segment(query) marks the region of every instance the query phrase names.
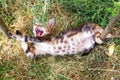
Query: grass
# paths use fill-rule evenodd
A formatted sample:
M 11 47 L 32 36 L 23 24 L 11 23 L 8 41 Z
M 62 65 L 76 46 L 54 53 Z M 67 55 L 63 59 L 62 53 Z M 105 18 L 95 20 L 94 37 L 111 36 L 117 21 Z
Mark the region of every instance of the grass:
M 13 40 L 9 40 L 5 37 L 3 33 L 0 32 L 0 80 L 115 80 L 120 79 L 120 39 L 117 38 L 113 39 L 109 39 L 105 41 L 103 45 L 96 46 L 88 56 L 81 57 L 80 54 L 74 55 L 68 55 L 55 57 L 51 56 L 41 56 L 37 58 L 32 60 L 27 58 L 22 50 L 19 42 Z M 66 30 L 72 27 L 77 27 L 82 24 L 88 23 L 90 22 L 98 24 L 103 27 L 105 27 L 107 23 L 108 23 L 112 16 L 115 16 L 119 11 L 119 2 L 120 0 L 116 0 L 116 2 L 111 0 L 58 0 L 54 0 L 51 2 L 46 2 L 47 5 L 45 5 L 44 0 L 31 0 L 27 1 L 23 0 L 13 0 L 15 1 L 10 0 L 8 1 L 0 0 L 0 16 L 4 19 L 6 24 L 10 30 L 14 32 L 17 29 L 21 30 L 22 32 L 27 34 L 32 35 L 32 25 L 37 17 L 38 21 L 43 23 L 43 24 L 51 18 L 55 18 L 56 21 L 54 30 L 53 31 L 53 36 L 57 35 L 62 31 Z M 115 49 L 114 54 L 110 57 L 105 54 L 108 52 L 108 47 L 113 41 L 115 44 Z M 118 21 L 115 26 L 119 31 L 120 33 L 120 21 Z M 46 6 L 46 9 L 42 8 Z

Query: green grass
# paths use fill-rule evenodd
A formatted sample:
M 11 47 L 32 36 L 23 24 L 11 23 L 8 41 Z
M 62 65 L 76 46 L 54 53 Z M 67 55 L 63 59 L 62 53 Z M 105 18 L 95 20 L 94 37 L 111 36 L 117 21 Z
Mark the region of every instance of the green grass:
M 104 44 L 102 45 L 96 46 L 88 56 L 81 57 L 80 54 L 74 55 L 68 55 L 55 57 L 51 56 L 41 56 L 37 58 L 32 60 L 27 58 L 23 52 L 22 50 L 19 42 L 12 40 L 8 40 L 0 31 L 0 80 L 111 80 L 111 79 L 115 80 L 120 79 L 120 39 L 118 38 L 105 40 Z M 47 5 L 45 5 L 44 0 L 31 0 L 27 1 L 23 0 L 11 0 L 7 1 L 3 0 L 0 0 L 0 17 L 4 18 L 5 23 L 11 31 L 15 31 L 16 29 L 20 29 L 22 32 L 27 34 L 32 35 L 32 26 L 34 22 L 38 18 L 38 22 L 42 22 L 45 26 L 45 22 L 49 20 L 51 18 L 55 18 L 56 22 L 55 23 L 55 27 L 53 31 L 53 35 L 58 35 L 60 32 L 72 27 L 77 27 L 82 24 L 88 23 L 90 22 L 95 23 L 105 28 L 111 18 L 117 14 L 118 14 L 120 7 L 120 0 L 67 0 L 54 0 L 51 2 L 47 2 L 46 1 Z M 105 54 L 108 52 L 108 47 L 111 42 L 115 42 L 115 50 L 113 56 L 110 57 Z M 115 26 L 119 31 L 120 33 L 120 21 L 118 21 Z M 42 8 L 46 6 L 46 10 Z
M 75 1 L 71 0 L 60 0 L 60 4 L 63 5 L 64 5 L 64 7 L 66 10 L 71 12 L 72 14 L 73 16 L 73 14 L 77 15 L 77 21 L 78 21 L 77 23 L 79 24 L 85 22 L 83 23 L 88 22 L 96 23 L 104 27 L 105 27 L 111 18 L 111 16 L 113 16 L 117 14 L 119 12 L 114 11 L 120 9 L 114 5 L 116 5 L 115 2 L 114 4 L 112 0 L 106 0 L 108 1 L 104 0 L 88 0 L 90 1 L 86 0 L 73 0 Z

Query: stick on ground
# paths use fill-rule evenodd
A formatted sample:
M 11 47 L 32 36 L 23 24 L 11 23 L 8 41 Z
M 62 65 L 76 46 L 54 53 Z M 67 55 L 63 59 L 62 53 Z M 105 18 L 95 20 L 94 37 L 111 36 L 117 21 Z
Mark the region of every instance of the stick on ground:
M 8 33 L 8 31 L 9 31 L 7 27 L 1 17 L 0 19 L 0 29 L 7 37 L 8 38 L 10 39 L 10 37 Z
M 113 28 L 115 24 L 120 18 L 120 12 L 119 14 L 111 19 L 107 25 L 104 31 L 102 32 L 101 37 L 103 40 L 105 39 L 108 33 L 110 33 Z

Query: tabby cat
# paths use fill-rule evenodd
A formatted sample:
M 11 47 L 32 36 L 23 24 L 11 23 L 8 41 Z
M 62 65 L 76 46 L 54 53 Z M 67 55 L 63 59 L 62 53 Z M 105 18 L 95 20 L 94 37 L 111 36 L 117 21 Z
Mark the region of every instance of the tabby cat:
M 21 32 L 17 30 L 16 33 L 16 34 L 9 33 L 11 37 L 11 38 L 15 38 L 16 40 L 20 41 L 22 47 L 24 51 L 27 56 L 27 57 L 32 58 L 34 58 L 39 55 L 44 55 L 49 54 L 54 56 L 59 55 L 71 54 L 75 54 L 79 52 L 81 52 L 83 55 L 87 53 L 92 49 L 94 48 L 95 43 L 100 44 L 104 43 L 103 42 L 103 41 L 100 36 L 101 36 L 101 32 L 104 30 L 102 28 L 95 24 L 89 23 L 91 24 L 87 24 L 79 28 L 70 30 L 66 32 L 58 37 L 54 37 L 47 39 L 43 39 L 44 36 L 50 33 L 54 25 L 55 21 L 56 20 L 52 19 L 46 24 L 46 27 L 43 27 L 42 24 L 39 24 L 35 23 L 33 27 L 33 32 L 35 36 L 33 37 L 26 35 L 22 35 L 22 33 Z M 108 35 L 107 37 L 111 37 L 113 35 L 109 34 Z

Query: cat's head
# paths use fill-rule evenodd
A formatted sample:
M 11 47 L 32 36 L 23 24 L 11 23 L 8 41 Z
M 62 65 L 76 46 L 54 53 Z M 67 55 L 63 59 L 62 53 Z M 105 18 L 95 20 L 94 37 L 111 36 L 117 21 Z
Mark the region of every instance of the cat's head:
M 43 25 L 39 23 L 35 23 L 33 26 L 33 33 L 35 37 L 40 37 L 44 36 L 48 34 L 50 34 L 51 30 L 52 31 L 55 21 L 54 19 L 50 19 L 46 24 L 44 27 Z

